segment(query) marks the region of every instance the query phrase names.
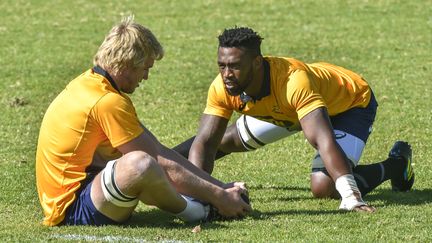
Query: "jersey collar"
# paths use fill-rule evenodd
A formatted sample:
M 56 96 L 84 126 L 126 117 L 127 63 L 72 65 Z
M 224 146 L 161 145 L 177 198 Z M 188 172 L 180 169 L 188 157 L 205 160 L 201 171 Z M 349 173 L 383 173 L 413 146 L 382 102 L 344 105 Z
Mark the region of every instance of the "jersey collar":
M 117 92 L 120 93 L 121 93 L 119 89 L 114 81 L 107 71 L 106 71 L 99 66 L 95 65 L 92 69 L 94 72 L 99 74 L 106 78 Z

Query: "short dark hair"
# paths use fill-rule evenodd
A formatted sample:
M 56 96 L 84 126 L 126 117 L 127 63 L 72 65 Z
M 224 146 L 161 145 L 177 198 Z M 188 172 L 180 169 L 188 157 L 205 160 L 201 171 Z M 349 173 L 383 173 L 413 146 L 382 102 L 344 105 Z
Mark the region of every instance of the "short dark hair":
M 255 31 L 250 28 L 246 27 L 236 27 L 229 29 L 225 29 L 222 34 L 218 37 L 219 43 L 219 47 L 236 47 L 243 48 L 255 55 L 261 55 L 261 51 L 260 46 L 263 39 L 262 37 L 258 35 Z

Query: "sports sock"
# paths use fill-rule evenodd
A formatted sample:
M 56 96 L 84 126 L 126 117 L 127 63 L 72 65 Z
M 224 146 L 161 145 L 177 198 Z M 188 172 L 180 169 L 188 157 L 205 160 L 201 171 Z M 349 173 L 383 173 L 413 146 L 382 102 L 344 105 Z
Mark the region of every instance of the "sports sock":
M 388 158 L 388 159 L 382 162 L 385 172 L 387 180 L 388 179 L 396 178 L 401 176 L 405 167 L 405 162 L 403 158 Z
M 216 157 L 215 155 L 215 160 L 217 160 L 231 153 L 226 153 L 220 150 L 217 150 Z
M 388 159 L 380 163 L 365 165 L 360 165 L 356 166 L 353 170 L 354 176 L 358 187 L 363 197 L 364 196 L 371 191 L 387 180 L 396 177 L 400 175 L 403 169 L 404 163 L 403 165 L 403 160 L 399 159 L 388 158 Z
M 184 221 L 187 222 L 192 222 L 206 219 L 208 215 L 209 211 L 209 209 L 201 203 L 197 201 L 192 198 L 182 195 L 186 202 L 186 208 L 181 212 L 175 215 Z
M 195 138 L 195 136 L 192 137 L 178 145 L 172 148 L 174 150 L 183 156 L 183 157 L 188 158 L 190 149 Z M 217 160 L 230 153 L 226 153 L 220 150 L 217 150 L 217 152 L 215 156 L 215 160 Z
M 385 173 L 383 165 L 380 163 L 376 163 L 378 164 L 363 165 L 359 165 L 354 168 L 353 171 L 354 176 L 358 187 L 360 191 L 362 196 L 364 196 L 371 191 L 381 184 L 382 182 L 386 180 L 385 177 Z
M 175 151 L 182 155 L 183 157 L 188 158 L 190 149 L 195 138 L 195 136 L 192 137 L 172 148 Z

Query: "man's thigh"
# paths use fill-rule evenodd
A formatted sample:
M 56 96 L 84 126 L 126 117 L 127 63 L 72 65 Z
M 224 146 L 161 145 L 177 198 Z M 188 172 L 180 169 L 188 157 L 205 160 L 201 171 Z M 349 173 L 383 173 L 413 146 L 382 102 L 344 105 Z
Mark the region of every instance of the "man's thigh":
M 298 132 L 299 131 L 289 131 L 287 128 L 278 126 L 268 122 L 260 120 L 256 118 L 247 115 L 243 115 L 237 119 L 236 124 L 237 132 L 243 146 L 248 150 L 254 150 L 261 147 L 274 142 Z
M 104 225 L 118 224 L 118 222 L 114 221 L 97 210 L 91 198 L 91 194 L 94 178 L 93 180 L 91 179 L 87 179 L 87 183 L 83 182 L 82 189 L 76 193 L 77 197 L 73 203 L 67 210 L 65 218 L 61 224 L 64 225 L 93 225 L 97 226 Z
M 63 224 L 72 225 L 106 225 L 123 223 L 129 219 L 138 202 L 137 198 L 128 197 L 127 195 L 123 194 L 117 185 L 115 172 L 122 169 L 117 166 L 117 160 L 108 162 L 103 170 L 95 176 L 89 177 L 83 184 L 83 189 L 77 192 L 77 198 L 67 211 L 67 214 Z

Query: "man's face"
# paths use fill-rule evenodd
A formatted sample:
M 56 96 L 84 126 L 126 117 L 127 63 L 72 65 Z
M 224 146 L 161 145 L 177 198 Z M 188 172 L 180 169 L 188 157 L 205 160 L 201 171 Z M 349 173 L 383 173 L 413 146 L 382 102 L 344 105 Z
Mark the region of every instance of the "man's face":
M 119 77 L 117 85 L 118 85 L 120 90 L 125 93 L 132 94 L 139 85 L 139 83 L 143 80 L 147 80 L 150 68 L 152 68 L 154 61 L 153 59 L 149 58 L 144 62 L 143 66 L 136 68 L 126 68 L 119 76 Z
M 253 74 L 253 62 L 254 58 L 247 54 L 246 51 L 240 48 L 232 47 L 219 47 L 218 52 L 218 63 L 219 71 L 223 80 L 226 91 L 231 95 L 234 96 L 240 95 L 248 86 L 252 80 Z

